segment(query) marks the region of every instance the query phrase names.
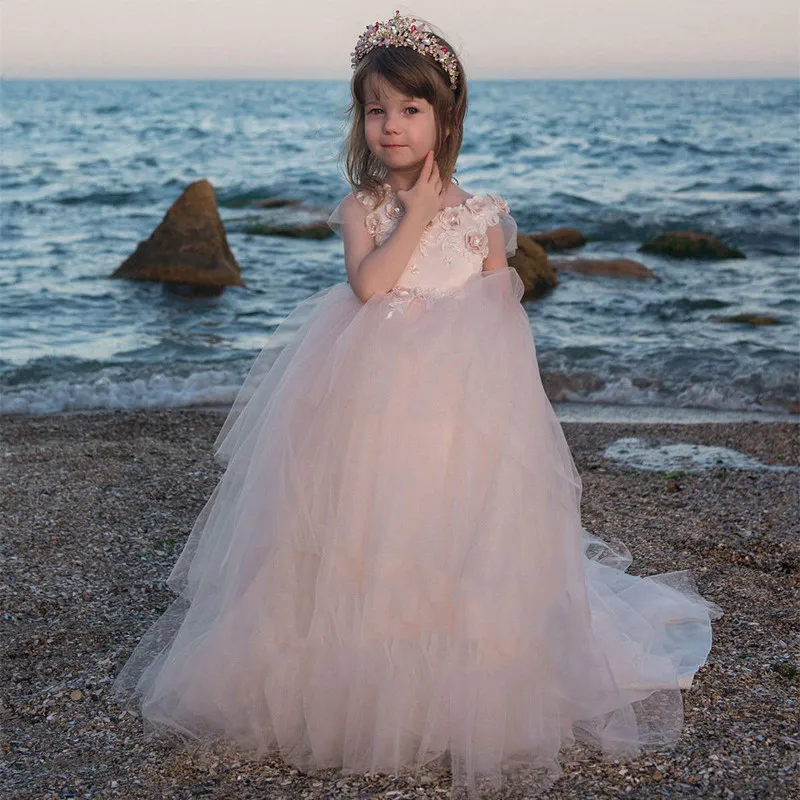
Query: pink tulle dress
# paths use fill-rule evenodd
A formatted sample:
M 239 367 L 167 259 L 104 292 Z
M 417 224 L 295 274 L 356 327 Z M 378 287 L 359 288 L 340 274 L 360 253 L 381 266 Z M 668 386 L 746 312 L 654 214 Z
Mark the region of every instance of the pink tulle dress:
M 514 268 L 482 272 L 489 226 L 500 225 L 508 254 L 516 248 L 516 224 L 504 199 L 488 193 L 444 209 L 432 219 L 394 290 L 360 301 L 344 281 L 301 301 L 255 360 L 214 444 L 214 455 L 226 469 L 192 530 L 167 583 L 178 596 L 142 639 L 114 683 L 114 692 L 142 715 L 148 736 L 169 730 L 194 743 L 221 737 L 254 754 L 277 754 L 304 770 L 336 766 L 345 772 L 394 772 L 435 762 L 451 767 L 453 789 L 477 798 L 524 773 L 546 787 L 562 774 L 560 753 L 577 740 L 596 746 L 600 757 L 625 758 L 645 746 L 664 747 L 677 741 L 683 725 L 682 694 L 708 656 L 719 606 L 701 597 L 688 570 L 640 578 L 625 572 L 632 558 L 623 544 L 604 541 L 581 528 L 581 483 L 560 425 L 542 388 L 529 319 L 520 302 L 524 287 Z M 328 223 L 340 235 L 345 224 L 366 225 L 379 247 L 405 212 L 386 183 L 383 197 L 338 206 Z M 285 344 L 274 358 L 274 341 Z

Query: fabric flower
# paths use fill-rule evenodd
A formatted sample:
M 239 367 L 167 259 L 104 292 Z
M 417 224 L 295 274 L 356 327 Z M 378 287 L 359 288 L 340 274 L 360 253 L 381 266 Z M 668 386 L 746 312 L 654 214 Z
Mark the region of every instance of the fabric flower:
M 468 208 L 475 214 L 480 214 L 494 205 L 490 195 L 474 195 L 466 200 L 465 202 Z
M 443 209 L 440 215 L 440 223 L 443 229 L 449 231 L 455 230 L 458 227 L 460 218 L 459 209 L 455 207 L 449 207 L 444 209 Z
M 484 254 L 488 247 L 488 238 L 485 233 L 474 231 L 465 234 L 465 244 L 466 248 L 469 253 L 477 253 Z
M 369 193 L 364 190 L 359 190 L 355 195 L 357 199 L 363 207 L 369 211 L 374 209 L 376 204 L 374 199 Z
M 508 203 L 503 199 L 495 195 L 490 194 L 486 196 L 491 200 L 492 204 L 496 207 L 498 211 L 502 213 L 509 214 L 510 210 Z
M 386 208 L 386 213 L 388 218 L 393 220 L 397 220 L 401 218 L 404 214 L 404 210 L 399 202 L 395 201 L 389 203 Z

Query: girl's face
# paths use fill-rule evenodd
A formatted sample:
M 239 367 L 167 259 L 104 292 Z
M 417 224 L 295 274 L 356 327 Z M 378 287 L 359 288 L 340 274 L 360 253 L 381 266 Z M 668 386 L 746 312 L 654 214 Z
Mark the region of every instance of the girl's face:
M 390 176 L 397 178 L 404 175 L 407 179 L 415 179 L 424 162 L 427 151 L 435 147 L 436 125 L 433 106 L 425 99 L 405 97 L 380 76 L 376 76 L 372 86 L 367 86 L 365 110 L 365 136 L 370 151 L 385 165 Z M 375 94 L 374 85 L 378 88 L 379 94 Z

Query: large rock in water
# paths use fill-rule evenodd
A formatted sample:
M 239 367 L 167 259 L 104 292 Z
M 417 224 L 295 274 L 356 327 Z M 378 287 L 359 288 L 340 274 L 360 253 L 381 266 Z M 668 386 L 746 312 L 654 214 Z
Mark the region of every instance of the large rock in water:
M 624 258 L 614 259 L 551 259 L 550 264 L 557 270 L 571 271 L 587 275 L 597 275 L 618 278 L 652 279 L 660 282 L 661 278 L 646 266 L 635 260 Z
M 304 224 L 300 223 L 294 224 L 280 224 L 260 223 L 248 225 L 242 230 L 246 233 L 252 235 L 284 236 L 285 237 L 321 240 L 326 239 L 336 235 L 327 224 L 327 220 Z
M 571 227 L 562 227 L 549 231 L 532 234 L 528 237 L 549 252 L 577 248 L 582 246 L 586 243 L 587 239 L 577 228 Z
M 218 213 L 214 188 L 207 180 L 200 180 L 190 184 L 169 210 L 162 221 L 147 240 L 140 242 L 134 252 L 116 270 L 110 277 L 163 282 L 219 293 L 226 286 L 245 286 L 239 266 L 228 245 L 225 230 Z
M 713 236 L 689 231 L 676 231 L 663 234 L 645 243 L 638 248 L 639 252 L 661 255 L 681 259 L 686 259 L 690 258 L 711 260 L 715 259 L 746 258 L 745 254 L 737 249 L 729 247 Z
M 526 288 L 521 301 L 525 301 L 539 297 L 548 292 L 559 283 L 555 272 L 548 262 L 548 255 L 542 247 L 524 235 L 518 235 L 516 253 L 508 259 L 508 265 L 516 269 Z

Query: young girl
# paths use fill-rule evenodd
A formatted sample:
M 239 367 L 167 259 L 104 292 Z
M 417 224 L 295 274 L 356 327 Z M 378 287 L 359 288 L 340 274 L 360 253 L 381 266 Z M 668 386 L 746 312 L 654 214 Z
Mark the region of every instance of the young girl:
M 626 574 L 631 554 L 582 530 L 580 515 L 581 483 L 561 429 L 542 388 L 529 321 L 520 303 L 523 283 L 505 259 L 516 250 L 516 225 L 506 202 L 494 194 L 468 194 L 452 180 L 468 104 L 464 69 L 448 43 L 422 22 L 397 15 L 390 22 L 366 27 L 353 52 L 353 122 L 347 143 L 347 174 L 353 189 L 328 220 L 343 239 L 347 279 L 303 301 L 275 333 L 288 342 L 272 364 L 266 348 L 256 359 L 215 441 L 215 457 L 227 469 L 198 518 L 167 584 L 180 596 L 143 638 L 114 685 L 140 711 L 149 733 L 169 729 L 196 741 L 220 735 L 260 754 L 274 750 L 304 770 L 338 766 L 346 772 L 397 771 L 439 759 L 452 769 L 453 787 L 474 797 L 527 769 L 545 787 L 561 774 L 559 752 L 579 738 L 613 758 L 676 742 L 682 727 L 682 695 L 711 648 L 711 620 L 722 611 L 698 594 L 688 570 L 641 578 Z

